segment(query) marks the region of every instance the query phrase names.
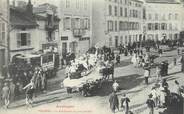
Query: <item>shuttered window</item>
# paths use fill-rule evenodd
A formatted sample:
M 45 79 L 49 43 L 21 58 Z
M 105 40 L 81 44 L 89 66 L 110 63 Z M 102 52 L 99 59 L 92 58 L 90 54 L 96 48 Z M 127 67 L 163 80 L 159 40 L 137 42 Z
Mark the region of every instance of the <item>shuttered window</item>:
M 0 22 L 0 43 L 2 43 L 2 24 Z
M 17 33 L 17 47 L 26 46 L 31 46 L 31 34 L 29 33 Z
M 63 24 L 65 25 L 63 26 L 65 31 L 66 30 L 70 30 L 71 28 L 71 19 L 69 17 L 66 17 L 66 19 L 65 17 L 63 21 L 65 22 Z

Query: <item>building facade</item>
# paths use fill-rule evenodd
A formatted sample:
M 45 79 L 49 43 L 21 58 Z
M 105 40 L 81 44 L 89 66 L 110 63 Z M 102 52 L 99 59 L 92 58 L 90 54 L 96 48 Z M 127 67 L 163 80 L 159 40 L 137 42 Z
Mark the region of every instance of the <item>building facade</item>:
M 37 7 L 33 8 L 33 6 L 31 2 L 31 0 L 29 0 L 29 1 L 26 6 L 12 6 L 10 9 L 10 21 L 11 25 L 10 38 L 10 52 L 11 60 L 12 60 L 14 56 L 22 54 L 28 54 L 33 53 L 39 51 L 46 51 L 51 50 L 57 52 L 58 52 L 58 48 L 59 28 L 59 23 L 60 19 L 57 16 L 55 12 L 56 12 L 57 7 L 54 6 L 49 4 L 44 4 L 40 5 Z
M 77 55 L 79 55 L 83 54 L 88 50 L 91 45 L 92 32 L 92 28 L 91 23 L 92 25 L 91 9 L 92 7 L 91 0 L 61 0 L 58 7 L 58 14 L 60 19 L 60 24 L 59 28 L 60 34 L 60 52 L 64 55 L 69 52 L 74 53 Z
M 38 30 L 39 36 L 39 45 L 37 45 L 37 50 L 46 50 L 50 48 L 56 49 L 57 50 L 54 50 L 58 52 L 58 48 L 59 34 L 59 22 L 60 20 L 57 15 L 57 7 L 53 5 L 46 3 L 33 8 L 33 13 L 35 17 L 36 21 L 39 26 L 37 32 Z
M 33 52 L 35 48 L 38 43 L 39 40 L 37 34 L 38 23 L 37 25 L 35 18 L 33 17 L 32 10 L 33 5 L 29 2 L 25 10 L 21 7 L 15 6 L 11 6 L 10 11 L 10 21 L 11 25 L 10 32 L 10 54 L 11 60 L 12 60 L 14 56 L 21 54 L 28 54 Z
M 146 38 L 148 39 L 157 40 L 170 39 L 172 40 L 177 39 L 179 38 L 179 34 L 182 28 L 182 6 L 180 2 L 173 0 L 146 0 L 145 6 L 146 8 Z
M 138 0 L 95 0 L 93 3 L 93 15 L 92 13 L 93 21 L 93 25 L 92 29 L 93 33 L 93 45 L 101 45 L 101 46 L 105 45 L 111 47 L 117 47 L 121 44 L 126 44 L 138 41 L 141 41 L 143 38 L 143 2 Z
M 9 0 L 0 0 L 0 75 L 1 77 L 2 69 L 3 66 L 8 64 L 8 57 L 9 59 L 8 54 L 8 37 L 9 31 L 8 33 L 9 21 Z

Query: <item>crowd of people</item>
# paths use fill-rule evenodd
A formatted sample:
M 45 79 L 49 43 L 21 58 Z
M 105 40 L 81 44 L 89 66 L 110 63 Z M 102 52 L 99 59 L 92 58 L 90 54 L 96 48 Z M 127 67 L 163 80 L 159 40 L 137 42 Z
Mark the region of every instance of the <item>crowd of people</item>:
M 15 99 L 19 99 L 17 98 L 24 93 L 26 93 L 26 103 L 27 105 L 31 105 L 32 103 L 32 98 L 34 97 L 31 97 L 35 92 L 37 93 L 41 92 L 39 91 L 45 92 L 47 87 L 47 78 L 45 73 L 43 73 L 43 71 L 41 67 L 35 67 L 35 69 L 34 70 L 30 70 L 26 72 L 27 71 L 20 71 L 17 73 L 10 75 L 9 72 L 7 76 L 4 80 L 4 84 L 2 88 L 1 97 L 2 95 L 2 100 L 1 104 L 4 105 L 5 108 L 8 108 L 9 104 L 15 100 Z M 33 87 L 30 88 L 30 82 Z M 30 95 L 31 93 L 31 96 Z
M 146 103 L 147 103 L 149 109 L 149 113 L 152 114 L 154 114 L 154 109 L 162 108 L 166 108 L 167 110 L 166 109 L 167 114 L 182 114 L 183 110 L 183 88 L 176 79 L 174 82 L 174 84 L 172 88 L 175 88 L 171 90 L 169 88 L 169 84 L 168 84 L 166 79 L 164 79 L 154 85 L 151 90 L 150 95 L 149 93 L 149 98 Z
M 77 59 L 74 53 L 68 53 L 64 55 L 61 61 L 62 65 L 66 65 L 65 71 L 66 77 L 72 78 L 76 79 L 88 74 L 99 62 L 100 68 L 99 72 L 103 75 L 104 79 L 108 80 L 111 76 L 114 82 L 113 87 L 114 92 L 111 95 L 109 100 L 112 111 L 115 112 L 116 107 L 119 111 L 118 104 L 117 98 L 118 99 L 116 92 L 118 91 L 119 86 L 117 82 L 114 78 L 114 70 L 115 64 L 120 64 L 120 55 L 124 53 L 124 56 L 130 56 L 132 57 L 131 61 L 135 67 L 142 67 L 144 70 L 145 83 L 148 85 L 151 72 L 152 65 L 154 64 L 154 56 L 150 55 L 150 48 L 152 47 L 158 50 L 159 55 L 161 56 L 163 52 L 159 47 L 159 42 L 149 41 L 143 44 L 139 42 L 135 42 L 131 44 L 125 45 L 120 45 L 118 48 L 120 52 L 115 54 L 111 48 L 104 46 L 101 48 L 94 47 L 90 48 L 87 53 L 78 58 Z M 0 85 L 2 89 L 1 96 L 5 108 L 8 108 L 9 104 L 14 101 L 16 97 L 25 92 L 26 94 L 26 106 L 32 106 L 33 102 L 33 95 L 38 92 L 47 90 L 47 79 L 46 75 L 41 67 L 34 67 L 24 64 L 25 66 L 14 64 L 10 64 L 8 71 L 5 67 L 3 74 L 5 77 L 3 85 Z M 168 107 L 168 98 L 171 94 L 169 90 L 167 82 L 163 77 L 168 75 L 168 68 L 169 64 L 168 61 L 164 61 L 156 65 L 156 69 L 157 83 L 152 89 L 147 102 L 148 106 L 150 109 L 151 114 L 153 113 L 153 109 L 156 105 L 156 107 Z M 131 113 L 129 109 L 129 104 L 130 100 L 124 93 L 121 103 L 121 107 L 125 109 L 126 114 Z M 181 88 L 178 82 L 175 81 L 176 86 L 178 87 L 177 90 L 179 97 L 181 94 Z M 88 88 L 96 83 L 96 82 L 92 83 L 88 83 L 84 85 L 83 89 Z M 184 72 L 184 56 L 181 60 L 182 66 L 181 70 Z M 21 71 L 19 67 L 26 68 L 28 70 L 23 69 Z M 174 45 L 174 43 L 169 43 L 169 45 Z M 144 53 L 144 47 L 147 50 Z M 11 68 L 17 68 L 13 70 Z M 88 95 L 87 91 L 85 94 Z M 153 102 L 149 100 L 150 98 Z M 180 89 L 180 93 L 179 95 L 179 91 Z

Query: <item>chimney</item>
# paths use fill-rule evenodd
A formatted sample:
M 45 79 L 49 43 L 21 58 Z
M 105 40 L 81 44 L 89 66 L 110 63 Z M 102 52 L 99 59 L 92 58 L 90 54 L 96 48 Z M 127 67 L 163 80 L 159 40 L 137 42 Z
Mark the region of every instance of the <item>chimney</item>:
M 31 17 L 33 14 L 33 6 L 31 2 L 31 0 L 29 0 L 27 5 L 26 8 L 27 14 L 28 12 Z

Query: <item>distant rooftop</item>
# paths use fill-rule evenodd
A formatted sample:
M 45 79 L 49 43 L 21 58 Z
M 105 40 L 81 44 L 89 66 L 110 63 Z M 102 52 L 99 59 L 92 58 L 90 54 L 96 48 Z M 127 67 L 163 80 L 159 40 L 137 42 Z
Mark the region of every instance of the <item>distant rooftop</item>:
M 47 12 L 48 9 L 52 9 L 55 13 L 57 9 L 57 7 L 56 6 L 48 3 L 45 3 L 38 6 L 39 7 L 34 7 L 33 10 L 34 13 L 42 13 Z
M 179 0 L 144 0 L 148 3 L 159 3 L 172 4 L 179 4 L 180 3 Z

